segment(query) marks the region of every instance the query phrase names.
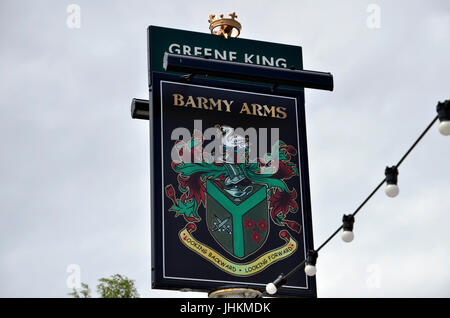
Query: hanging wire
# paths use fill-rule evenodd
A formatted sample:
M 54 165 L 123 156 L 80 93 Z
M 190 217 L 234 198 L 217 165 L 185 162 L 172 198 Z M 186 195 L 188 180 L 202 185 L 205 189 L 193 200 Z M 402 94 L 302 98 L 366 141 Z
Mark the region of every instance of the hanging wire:
M 438 119 L 440 116 L 436 115 L 429 125 L 425 129 L 399 161 L 396 166 L 398 168 L 408 156 L 411 152 L 426 134 Z M 303 267 L 306 262 L 306 258 L 294 268 L 286 275 L 281 274 L 276 280 L 279 281 L 277 289 L 281 288 L 281 287 L 287 283 L 290 277 Z M 385 177 L 376 187 L 358 207 L 352 214 L 352 216 L 355 216 L 373 196 L 381 187 L 385 183 L 386 179 Z M 344 225 L 341 225 L 338 229 L 325 240 L 315 251 L 318 252 L 330 242 L 342 229 Z M 262 295 L 255 297 L 260 298 L 268 295 L 265 290 Z

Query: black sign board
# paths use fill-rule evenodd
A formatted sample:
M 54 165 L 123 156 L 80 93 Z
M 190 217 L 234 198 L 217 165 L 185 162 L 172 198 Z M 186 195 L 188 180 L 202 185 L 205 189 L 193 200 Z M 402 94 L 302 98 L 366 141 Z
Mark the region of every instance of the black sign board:
M 246 286 L 261 290 L 281 273 L 287 273 L 305 259 L 307 251 L 313 247 L 303 91 L 279 89 L 274 94 L 269 87 L 197 78 L 187 81 L 176 75 L 152 72 L 152 85 L 150 115 L 151 155 L 152 267 L 153 288 L 211 291 L 229 285 Z M 315 278 L 308 277 L 300 270 L 277 294 L 308 297 L 316 297 Z

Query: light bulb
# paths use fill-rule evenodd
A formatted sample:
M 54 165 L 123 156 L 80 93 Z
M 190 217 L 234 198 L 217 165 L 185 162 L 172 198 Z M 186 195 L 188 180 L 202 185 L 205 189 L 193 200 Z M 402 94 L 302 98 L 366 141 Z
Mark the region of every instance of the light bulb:
M 353 231 L 343 231 L 341 235 L 342 240 L 345 242 L 352 242 L 354 238 L 354 234 Z
M 266 292 L 271 295 L 275 294 L 277 292 L 277 288 L 274 283 L 270 283 L 266 285 Z
M 443 135 L 445 136 L 449 136 L 450 134 L 450 120 L 443 120 L 445 121 L 441 121 L 438 127 L 439 132 Z
M 388 184 L 385 189 L 385 192 L 387 196 L 392 198 L 397 196 L 399 193 L 399 187 L 395 184 Z
M 312 265 L 309 265 L 309 264 L 305 266 L 305 273 L 309 276 L 315 276 L 317 271 L 316 266 Z

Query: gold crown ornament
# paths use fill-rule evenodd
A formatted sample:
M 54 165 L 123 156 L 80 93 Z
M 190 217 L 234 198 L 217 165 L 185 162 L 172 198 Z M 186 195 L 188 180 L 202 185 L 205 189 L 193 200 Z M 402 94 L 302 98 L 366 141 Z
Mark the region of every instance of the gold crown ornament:
M 232 18 L 224 18 L 222 13 L 219 18 L 214 14 L 210 14 L 208 22 L 210 23 L 210 28 L 211 34 L 222 36 L 227 39 L 231 37 L 235 38 L 239 36 L 242 27 L 240 23 L 236 20 L 237 16 L 235 12 L 228 15 Z

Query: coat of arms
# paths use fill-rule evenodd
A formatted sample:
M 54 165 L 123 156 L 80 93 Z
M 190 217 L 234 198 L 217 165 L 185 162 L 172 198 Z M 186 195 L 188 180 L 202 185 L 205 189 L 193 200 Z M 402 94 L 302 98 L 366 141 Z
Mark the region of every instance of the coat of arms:
M 239 155 L 248 156 L 245 148 L 249 145 L 244 137 L 234 134 L 231 127 L 222 126 L 224 151 L 220 161 L 205 158 L 200 162 L 184 162 L 180 160 L 172 160 L 172 170 L 177 174 L 178 188 L 180 195 L 176 194 L 175 187 L 171 184 L 167 184 L 164 191 L 173 204 L 168 210 L 177 217 L 183 217 L 186 222 L 185 227 L 179 231 L 179 239 L 187 247 L 229 274 L 237 276 L 249 276 L 260 272 L 272 264 L 293 254 L 297 249 L 297 241 L 290 235 L 290 231 L 301 232 L 301 225 L 291 218 L 299 219 L 297 213 L 299 209 L 296 188 L 289 189 L 285 181 L 298 175 L 298 167 L 290 159 L 298 154 L 294 147 L 286 144 L 282 140 L 277 140 L 276 173 L 267 173 L 269 166 L 274 166 L 273 157 L 270 153 L 263 158 L 257 158 L 257 162 L 249 162 L 247 158 L 236 160 Z M 174 146 L 180 157 L 187 151 L 195 157 L 202 149 L 204 141 L 201 134 L 197 132 L 190 141 L 177 141 Z M 194 233 L 198 226 L 206 226 L 211 236 L 221 249 L 214 249 L 195 238 Z M 281 243 L 279 247 L 263 253 L 258 253 L 267 241 L 271 230 L 279 230 L 278 235 Z

